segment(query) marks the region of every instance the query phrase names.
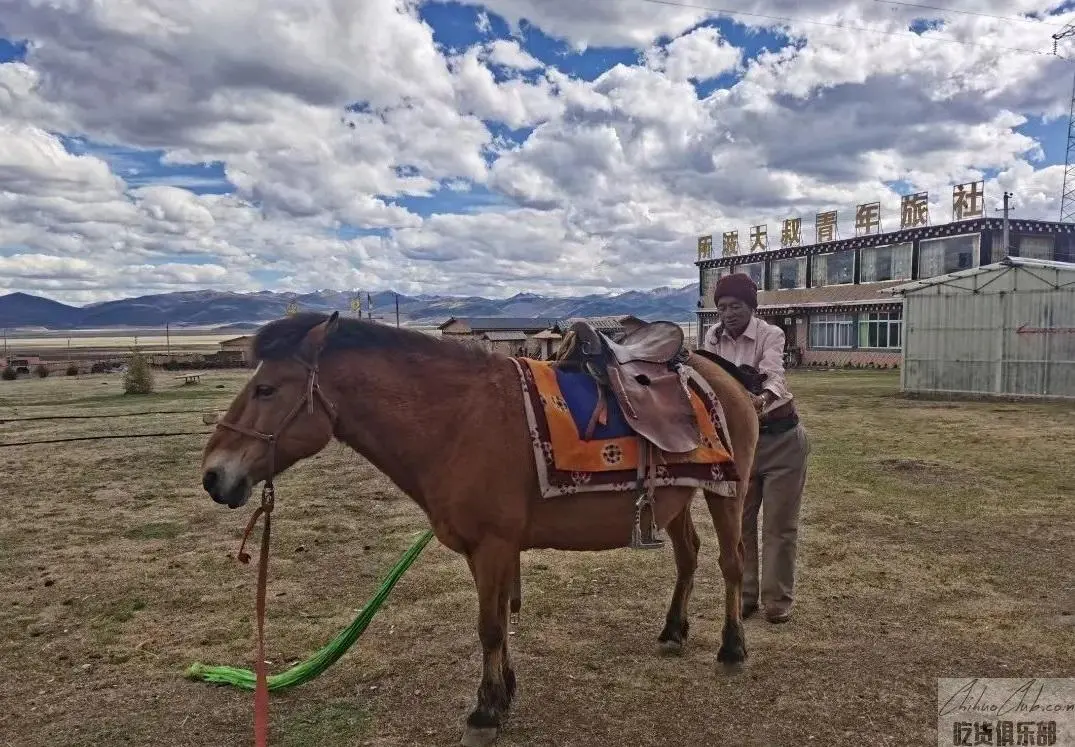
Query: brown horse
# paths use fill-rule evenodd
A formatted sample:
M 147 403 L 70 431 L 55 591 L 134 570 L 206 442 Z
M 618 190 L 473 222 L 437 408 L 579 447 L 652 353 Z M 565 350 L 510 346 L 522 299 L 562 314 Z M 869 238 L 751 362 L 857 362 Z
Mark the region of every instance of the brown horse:
M 628 492 L 587 493 L 544 500 L 541 496 L 516 365 L 506 356 L 422 333 L 366 321 L 305 313 L 269 323 L 257 333 L 252 350 L 259 366 L 233 402 L 203 451 L 203 485 L 214 501 L 235 509 L 247 503 L 254 485 L 321 451 L 334 437 L 350 446 L 386 475 L 424 510 L 439 541 L 467 558 L 479 599 L 478 635 L 483 651 L 484 666 L 475 709 L 468 715 L 462 745 L 491 745 L 511 704 L 517 684 L 507 645 L 508 607 L 521 551 L 533 548 L 593 551 L 626 547 L 633 531 L 635 494 Z M 688 634 L 687 610 L 700 543 L 689 512 L 694 489 L 662 486 L 655 495 L 657 525 L 671 538 L 678 575 L 660 640 L 666 646 L 681 647 Z M 741 616 L 742 553 L 741 512 L 747 486 L 742 479 L 735 498 L 704 494 L 719 537 L 721 570 L 725 581 L 726 615 L 718 661 L 730 666 L 741 664 L 747 656 Z M 740 476 L 749 476 L 758 435 L 758 419 L 746 389 L 717 365 L 693 353 L 687 362 L 709 382 L 724 408 L 735 464 Z

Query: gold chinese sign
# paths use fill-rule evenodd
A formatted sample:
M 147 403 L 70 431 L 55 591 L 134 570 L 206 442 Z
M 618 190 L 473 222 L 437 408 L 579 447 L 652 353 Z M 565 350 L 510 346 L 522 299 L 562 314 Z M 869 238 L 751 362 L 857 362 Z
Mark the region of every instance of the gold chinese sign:
M 290 301 L 285 310 L 286 315 L 291 316 L 296 315 L 299 311 L 298 304 L 294 301 Z
M 732 231 L 723 233 L 723 257 L 739 255 L 738 231 Z
M 750 230 L 750 252 L 760 251 L 768 250 L 767 230 L 767 225 L 762 225 L 752 226 Z
M 697 245 L 698 259 L 700 261 L 712 258 L 713 240 L 712 235 L 708 235 L 699 237 Z
M 837 237 L 837 210 L 816 214 L 815 219 L 815 224 L 816 242 L 821 243 L 834 241 Z
M 781 233 L 781 245 L 785 248 L 801 245 L 801 218 L 788 218 L 783 221 Z
M 911 228 L 929 225 L 928 192 L 922 192 L 911 195 L 901 196 L 901 229 Z
M 985 199 L 984 180 L 954 185 L 952 195 L 952 220 L 957 221 L 985 217 Z M 930 226 L 929 192 L 923 191 L 901 196 L 899 230 Z M 881 201 L 876 201 L 857 205 L 854 217 L 855 237 L 878 235 L 884 231 L 881 216 Z M 815 243 L 820 244 L 839 240 L 838 210 L 830 210 L 815 214 Z M 783 219 L 780 232 L 780 248 L 802 247 L 802 218 L 795 217 Z M 766 224 L 751 226 L 749 230 L 749 253 L 770 250 Z M 740 255 L 739 230 L 722 233 L 722 256 L 727 257 Z M 698 256 L 700 260 L 713 258 L 713 243 L 714 235 L 698 238 Z
M 953 199 L 952 204 L 953 220 L 961 220 L 971 218 L 979 218 L 984 216 L 984 181 L 975 182 L 957 185 L 953 188 Z
M 856 210 L 855 223 L 856 236 L 868 235 L 872 234 L 879 233 L 881 228 L 880 207 L 880 202 L 864 204 L 858 205 Z

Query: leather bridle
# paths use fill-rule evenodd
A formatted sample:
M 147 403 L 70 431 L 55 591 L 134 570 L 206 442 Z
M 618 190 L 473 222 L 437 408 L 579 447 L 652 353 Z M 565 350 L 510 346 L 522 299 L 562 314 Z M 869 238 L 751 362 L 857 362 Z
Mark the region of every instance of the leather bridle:
M 308 414 L 314 413 L 315 399 L 319 401 L 329 415 L 334 431 L 337 418 L 337 410 L 321 389 L 318 380 L 319 369 L 317 360 L 311 363 L 297 356 L 293 357 L 306 368 L 308 373 L 306 386 L 303 395 L 291 409 L 273 433 L 265 433 L 234 423 L 230 423 L 222 419 L 218 421 L 216 425 L 269 443 L 269 474 L 265 482 L 265 488 L 272 493 L 272 479 L 275 473 L 275 453 L 278 437 L 298 415 L 303 405 L 306 404 Z
M 257 644 L 254 730 L 256 747 L 268 747 L 268 679 L 264 648 L 264 625 L 266 601 L 267 572 L 271 531 L 271 513 L 274 506 L 275 492 L 273 480 L 276 463 L 276 448 L 279 437 L 298 415 L 305 404 L 308 414 L 313 414 L 316 400 L 320 402 L 330 417 L 334 434 L 338 415 L 336 408 L 323 392 L 318 381 L 318 364 L 315 356 L 313 364 L 295 355 L 295 357 L 308 371 L 307 381 L 303 394 L 273 432 L 266 433 L 221 419 L 215 425 L 268 443 L 269 471 L 263 485 L 260 505 L 250 519 L 244 532 L 238 554 L 238 560 L 246 565 L 251 558 L 245 551 L 245 545 L 259 517 L 264 516 L 263 534 L 260 549 L 256 600 Z

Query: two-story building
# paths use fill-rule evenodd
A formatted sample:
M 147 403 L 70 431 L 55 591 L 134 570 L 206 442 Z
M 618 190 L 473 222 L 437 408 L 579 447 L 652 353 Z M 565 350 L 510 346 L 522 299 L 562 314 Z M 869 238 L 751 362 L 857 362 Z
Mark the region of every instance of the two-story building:
M 713 291 L 718 280 L 727 273 L 742 272 L 750 275 L 760 289 L 758 316 L 783 328 L 792 359 L 805 365 L 843 366 L 848 364 L 884 367 L 898 366 L 901 359 L 902 299 L 882 292 L 887 287 L 985 265 L 1008 256 L 1075 262 L 1075 224 L 1038 220 L 984 217 L 984 201 L 980 183 L 957 186 L 953 192 L 953 221 L 929 226 L 925 192 L 903 198 L 900 230 L 881 232 L 878 203 L 857 206 L 855 216 L 856 236 L 838 239 L 835 211 L 816 215 L 814 243 L 802 244 L 799 218 L 783 221 L 779 248 L 769 249 L 764 225 L 751 227 L 749 250 L 740 251 L 737 231 L 723 233 L 722 256 L 714 257 L 712 235 L 698 238 L 700 293 L 697 310 L 701 335 L 717 321 Z M 1008 249 L 1003 246 L 1007 222 Z

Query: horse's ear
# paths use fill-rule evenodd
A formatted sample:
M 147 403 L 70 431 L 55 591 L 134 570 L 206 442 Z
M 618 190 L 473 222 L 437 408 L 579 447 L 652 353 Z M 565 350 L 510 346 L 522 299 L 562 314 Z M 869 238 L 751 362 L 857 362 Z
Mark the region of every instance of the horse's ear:
M 339 326 L 339 311 L 334 311 L 328 319 L 312 328 L 307 334 L 303 342 L 302 347 L 304 355 L 310 360 L 315 360 L 323 348 L 329 336 L 336 332 Z
M 326 338 L 335 333 L 339 326 L 339 312 L 335 310 L 324 324 L 325 328 L 325 338 Z

